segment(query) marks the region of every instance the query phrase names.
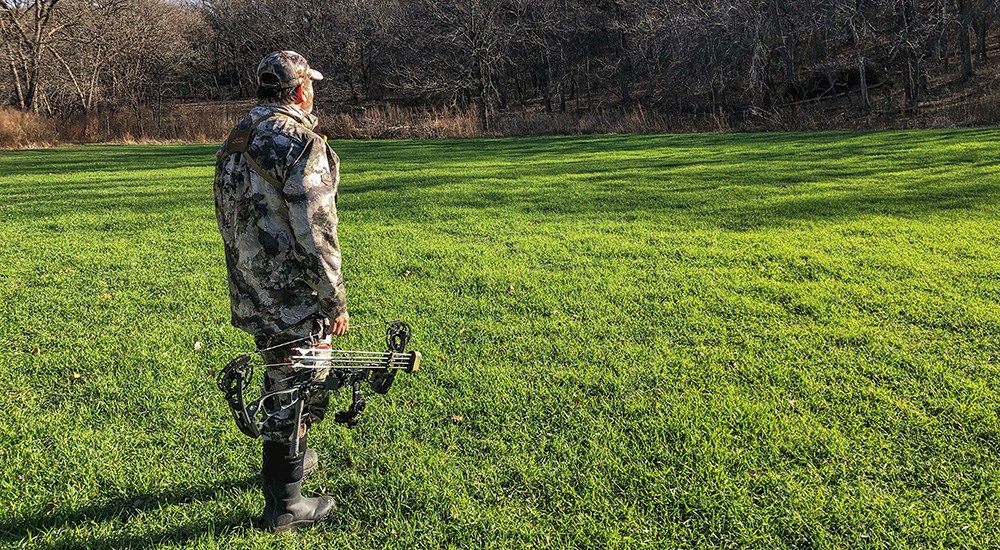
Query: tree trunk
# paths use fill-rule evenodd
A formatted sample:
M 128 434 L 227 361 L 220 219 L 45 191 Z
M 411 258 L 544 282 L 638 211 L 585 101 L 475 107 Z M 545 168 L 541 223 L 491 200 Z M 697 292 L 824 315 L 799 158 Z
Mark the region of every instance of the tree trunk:
M 856 51 L 856 59 L 859 75 L 859 81 L 861 101 L 861 108 L 865 110 L 869 109 L 870 105 L 867 82 L 866 65 L 861 35 L 858 29 L 858 21 L 851 20 L 851 29 L 854 40 Z M 862 30 L 864 27 L 864 22 L 862 18 L 861 24 Z
M 975 27 L 977 47 L 976 50 L 976 60 L 979 65 L 984 64 L 987 60 L 987 33 L 991 24 L 990 17 L 985 13 L 980 13 L 976 19 Z
M 866 59 L 860 52 L 857 57 L 857 61 L 859 73 L 859 82 L 862 108 L 867 109 L 870 107 L 869 95 L 868 90 L 866 68 Z
M 925 58 L 922 57 L 917 59 L 917 88 L 918 96 L 925 96 L 928 92 L 928 78 L 926 62 Z
M 38 82 L 39 64 L 36 58 L 31 60 L 31 64 L 28 69 L 27 80 L 27 84 L 25 92 L 25 105 L 28 111 L 34 113 L 38 113 Z
M 617 38 L 618 62 L 616 67 L 619 93 L 622 105 L 628 107 L 631 103 L 631 98 L 630 91 L 632 75 L 632 69 L 631 58 L 628 51 L 626 40 L 626 34 L 624 29 L 619 29 Z M 616 14 L 620 25 L 623 24 L 624 17 L 619 7 Z
M 917 58 L 912 51 L 907 54 L 906 72 L 905 93 L 907 104 L 907 109 L 911 110 L 915 109 L 919 96 L 919 71 Z
M 783 37 L 783 48 L 782 52 L 783 72 L 786 90 L 792 90 L 798 88 L 798 83 L 796 77 L 794 58 L 794 52 L 795 38 L 790 32 Z
M 970 4 L 972 0 L 959 0 L 960 18 L 959 37 L 958 37 L 960 49 L 961 68 L 960 81 L 964 82 L 968 81 L 973 74 L 972 63 L 970 32 L 971 20 L 971 8 Z
M 18 108 L 23 111 L 26 107 L 25 99 L 21 81 L 21 77 L 18 71 L 16 64 L 12 59 L 10 63 L 16 95 L 18 102 Z

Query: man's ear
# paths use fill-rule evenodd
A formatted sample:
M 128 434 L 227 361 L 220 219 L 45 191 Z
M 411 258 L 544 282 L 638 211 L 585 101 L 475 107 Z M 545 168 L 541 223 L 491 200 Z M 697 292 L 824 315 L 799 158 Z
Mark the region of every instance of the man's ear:
M 304 89 L 304 86 L 300 84 L 296 88 L 295 92 L 296 104 L 304 104 L 306 97 L 306 93 Z

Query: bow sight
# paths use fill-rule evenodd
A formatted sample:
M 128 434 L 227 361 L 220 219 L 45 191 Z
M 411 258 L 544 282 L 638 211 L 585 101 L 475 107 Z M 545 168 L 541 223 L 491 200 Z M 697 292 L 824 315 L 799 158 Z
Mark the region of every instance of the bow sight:
M 376 393 L 387 394 L 398 370 L 413 373 L 418 370 L 421 358 L 420 351 L 405 352 L 405 348 L 411 337 L 409 326 L 400 320 L 387 323 L 386 340 L 387 352 L 339 350 L 331 349 L 329 344 L 300 347 L 291 345 L 308 338 L 283 344 L 292 352 L 285 362 L 261 366 L 268 367 L 288 367 L 294 372 L 308 374 L 298 378 L 287 388 L 275 391 L 262 390 L 260 397 L 248 399 L 248 390 L 254 379 L 255 367 L 252 363 L 252 355 L 260 356 L 262 349 L 250 354 L 241 354 L 226 365 L 217 378 L 217 384 L 224 394 L 239 430 L 251 438 L 259 437 L 266 423 L 292 423 L 295 427 L 301 423 L 305 404 L 311 395 L 318 392 L 338 390 L 343 387 L 351 387 L 352 399 L 348 409 L 335 413 L 335 421 L 350 427 L 357 425 L 357 416 L 367 407 L 361 393 L 362 383 L 367 382 Z M 317 378 L 310 371 L 329 370 L 325 377 Z

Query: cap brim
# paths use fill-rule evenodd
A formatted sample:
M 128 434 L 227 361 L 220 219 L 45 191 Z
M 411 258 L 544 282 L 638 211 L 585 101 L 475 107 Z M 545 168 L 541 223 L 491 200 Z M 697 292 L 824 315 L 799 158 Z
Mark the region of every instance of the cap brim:
M 319 72 L 313 69 L 309 69 L 308 74 L 311 80 L 323 80 L 324 76 Z

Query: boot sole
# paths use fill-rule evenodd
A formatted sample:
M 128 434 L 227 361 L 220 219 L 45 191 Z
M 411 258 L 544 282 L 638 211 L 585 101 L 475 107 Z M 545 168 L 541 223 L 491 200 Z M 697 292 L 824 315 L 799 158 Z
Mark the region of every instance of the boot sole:
M 333 508 L 324 516 L 322 518 L 310 520 L 300 520 L 294 521 L 288 524 L 275 526 L 261 524 L 260 528 L 265 531 L 272 533 L 276 533 L 295 532 L 299 530 L 311 527 L 318 523 L 321 523 L 331 518 L 333 509 Z
M 298 531 L 298 530 L 314 526 L 318 522 L 323 520 L 299 520 L 286 525 L 278 526 L 265 527 L 264 530 L 273 533 L 293 533 Z

